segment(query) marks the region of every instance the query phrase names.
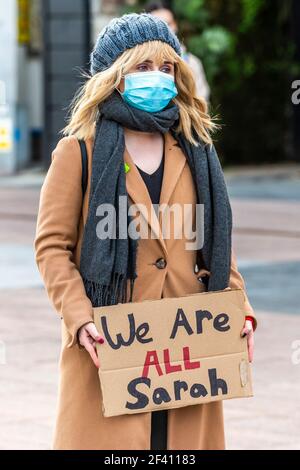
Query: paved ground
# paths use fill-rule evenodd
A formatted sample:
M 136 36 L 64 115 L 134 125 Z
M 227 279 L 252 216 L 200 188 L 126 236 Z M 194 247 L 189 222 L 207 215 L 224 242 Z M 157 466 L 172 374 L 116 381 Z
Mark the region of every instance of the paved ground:
M 271 169 L 267 167 L 258 171 L 254 169 L 229 171 L 227 175 L 234 213 L 234 247 L 237 254 L 239 267 L 246 280 L 249 297 L 257 312 L 259 327 L 256 334 L 256 351 L 253 369 L 255 398 L 251 399 L 225 401 L 225 409 L 228 449 L 300 449 L 300 366 L 292 363 L 293 342 L 300 339 L 300 308 L 298 298 L 300 266 L 300 168 L 278 167 Z M 0 178 L 0 217 L 1 221 L 0 244 L 0 297 L 1 311 L 0 338 L 0 396 L 0 449 L 50 449 L 56 404 L 58 362 L 60 343 L 60 323 L 58 315 L 51 308 L 35 267 L 32 248 L 41 176 L 37 173 L 26 173 L 20 176 L 11 178 Z

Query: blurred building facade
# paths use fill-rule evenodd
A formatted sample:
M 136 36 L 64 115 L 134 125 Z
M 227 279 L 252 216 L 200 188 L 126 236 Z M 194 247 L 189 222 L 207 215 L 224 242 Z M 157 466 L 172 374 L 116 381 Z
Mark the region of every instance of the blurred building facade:
M 41 138 L 43 126 L 43 92 L 42 63 L 41 59 L 42 53 L 42 43 L 40 17 L 40 0 L 9 0 L 0 4 L 0 58 L 1 62 L 0 79 L 2 93 L 0 99 L 0 173 L 12 173 L 26 166 L 38 157 L 35 152 L 38 148 Z
M 0 2 L 0 58 L 1 62 L 0 75 L 0 174 L 13 173 L 32 165 L 38 165 L 47 168 L 50 162 L 52 150 L 61 136 L 58 132 L 65 126 L 68 106 L 75 92 L 83 81 L 81 70 L 88 70 L 89 53 L 100 30 L 114 17 L 122 13 L 125 7 L 135 8 L 139 2 L 135 0 L 8 0 Z M 295 112 L 294 127 L 295 145 L 299 150 L 299 119 L 300 105 Z M 298 15 L 291 11 L 294 21 L 299 18 L 299 2 L 296 2 Z M 295 24 L 296 38 L 299 47 L 299 27 Z
M 51 151 L 55 147 L 60 136 L 60 131 L 65 127 L 69 104 L 83 81 L 81 73 L 87 71 L 91 41 L 91 32 L 90 21 L 91 15 L 89 2 L 82 0 L 45 0 L 42 5 L 43 41 L 44 45 L 43 58 L 44 108 L 44 118 L 43 149 L 42 153 L 44 166 L 48 167 Z
M 98 32 L 112 17 L 117 15 L 120 5 L 125 2 L 118 0 L 9 0 L 0 2 L 0 58 L 1 62 L 0 77 L 0 174 L 11 174 L 33 165 L 48 167 L 53 149 L 60 137 L 59 131 L 65 126 L 68 106 L 75 92 L 82 82 L 82 71 L 88 68 L 89 53 Z

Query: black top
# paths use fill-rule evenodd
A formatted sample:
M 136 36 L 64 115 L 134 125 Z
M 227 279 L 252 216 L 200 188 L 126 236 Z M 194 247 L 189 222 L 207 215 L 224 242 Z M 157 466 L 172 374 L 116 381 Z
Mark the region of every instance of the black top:
M 159 166 L 155 172 L 151 174 L 149 174 L 145 172 L 136 165 L 144 181 L 149 193 L 152 203 L 153 204 L 159 204 L 163 177 L 164 167 L 164 153 L 161 162 Z

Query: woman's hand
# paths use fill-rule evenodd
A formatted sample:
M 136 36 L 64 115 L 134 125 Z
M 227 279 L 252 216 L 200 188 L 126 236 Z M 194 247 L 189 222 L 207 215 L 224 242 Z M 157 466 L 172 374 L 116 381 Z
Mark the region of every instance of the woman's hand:
M 79 329 L 78 334 L 78 340 L 80 345 L 83 346 L 90 355 L 96 367 L 99 369 L 100 365 L 97 353 L 96 347 L 96 343 L 104 344 L 104 340 L 98 332 L 94 323 L 91 322 L 84 325 Z
M 245 323 L 244 327 L 241 333 L 241 337 L 244 338 L 246 335 L 247 337 L 248 353 L 249 361 L 250 363 L 253 362 L 254 347 L 254 334 L 252 322 L 250 320 L 246 320 Z

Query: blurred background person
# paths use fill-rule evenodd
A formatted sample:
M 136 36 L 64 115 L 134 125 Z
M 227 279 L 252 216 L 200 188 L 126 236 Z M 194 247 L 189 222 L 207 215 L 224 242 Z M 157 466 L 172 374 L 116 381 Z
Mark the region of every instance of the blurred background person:
M 183 54 L 183 59 L 188 63 L 192 70 L 194 75 L 198 94 L 208 101 L 210 96 L 210 89 L 202 63 L 200 59 L 186 49 L 187 48 L 182 40 L 181 42 L 181 46 Z M 145 5 L 144 11 L 160 18 L 167 22 L 168 26 L 178 35 L 178 25 L 175 13 L 173 9 L 164 2 L 156 1 L 150 1 Z

